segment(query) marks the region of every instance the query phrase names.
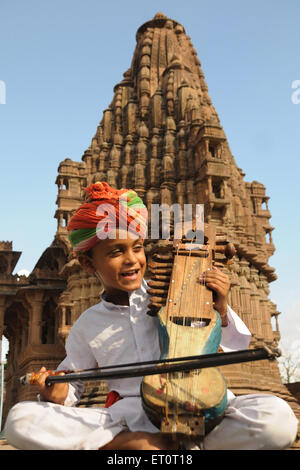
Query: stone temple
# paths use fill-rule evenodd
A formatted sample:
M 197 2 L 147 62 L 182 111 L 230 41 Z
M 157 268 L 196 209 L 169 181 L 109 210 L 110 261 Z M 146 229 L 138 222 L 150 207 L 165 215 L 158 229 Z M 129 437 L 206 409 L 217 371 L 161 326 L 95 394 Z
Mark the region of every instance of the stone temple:
M 269 298 L 269 283 L 276 279 L 275 269 L 269 265 L 269 258 L 274 252 L 268 198 L 264 185 L 258 181 L 248 182 L 244 180 L 245 174 L 238 166 L 232 154 L 218 115 L 210 99 L 202 68 L 190 38 L 181 24 L 158 12 L 153 19 L 139 27 L 136 36 L 136 46 L 130 68 L 124 73 L 122 81 L 114 86 L 112 100 L 106 110 L 80 163 L 67 158 L 59 164 L 56 182 L 58 188 L 56 217 L 57 229 L 52 244 L 42 253 L 29 277 L 12 275 L 21 253 L 13 250 L 12 242 L 0 242 L 0 335 L 4 334 L 10 342 L 5 382 L 6 392 L 4 420 L 9 408 L 18 401 L 35 399 L 36 389 L 19 385 L 19 377 L 44 365 L 54 369 L 65 356 L 64 344 L 71 326 L 83 311 L 100 300 L 102 289 L 97 279 L 85 273 L 72 253 L 67 237 L 66 226 L 73 212 L 83 201 L 85 187 L 94 181 L 106 181 L 113 187 L 134 188 L 149 208 L 152 203 L 204 204 L 206 222 L 214 224 L 219 232 L 234 244 L 236 253 L 230 266 L 219 263 L 231 278 L 230 304 L 241 317 L 252 333 L 251 347 L 258 347 L 264 344 L 276 348 L 280 337 L 277 319 L 279 314 L 274 303 Z M 273 393 L 289 402 L 296 414 L 300 419 L 300 404 L 282 383 L 277 362 L 259 361 L 222 367 L 230 388 L 236 395 L 254 392 Z M 80 406 L 103 406 L 106 389 L 105 383 L 90 382 Z

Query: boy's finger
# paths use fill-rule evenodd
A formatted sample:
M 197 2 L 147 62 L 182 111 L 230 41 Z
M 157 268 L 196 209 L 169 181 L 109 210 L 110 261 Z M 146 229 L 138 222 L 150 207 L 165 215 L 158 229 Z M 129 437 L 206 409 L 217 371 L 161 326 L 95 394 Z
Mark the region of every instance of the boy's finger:
M 41 374 L 38 378 L 37 380 L 38 384 L 43 386 L 45 385 L 45 381 L 48 375 L 49 375 L 49 371 L 48 373 L 45 369 L 45 371 L 41 373 Z
M 222 273 L 218 272 L 209 272 L 207 273 L 203 273 L 198 276 L 198 280 L 199 279 L 203 281 L 204 280 L 208 281 L 213 280 L 218 280 L 225 283 L 228 283 L 228 277 Z
M 215 280 L 213 281 L 212 281 L 208 283 L 207 282 L 207 287 L 211 288 L 212 289 L 217 290 L 219 293 L 219 291 L 223 291 L 224 289 L 224 285 L 221 283 Z

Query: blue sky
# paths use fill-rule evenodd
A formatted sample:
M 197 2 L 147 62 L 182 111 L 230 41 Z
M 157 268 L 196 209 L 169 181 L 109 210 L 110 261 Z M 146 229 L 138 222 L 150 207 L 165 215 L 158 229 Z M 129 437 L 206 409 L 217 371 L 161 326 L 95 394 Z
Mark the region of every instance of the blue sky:
M 298 244 L 299 222 L 299 180 L 300 104 L 292 103 L 292 83 L 300 78 L 300 31 L 299 24 L 300 4 L 298 0 L 265 0 L 261 1 L 213 0 L 209 2 L 190 0 L 184 2 L 177 0 L 146 1 L 58 0 L 47 1 L 29 0 L 1 1 L 0 2 L 0 80 L 6 84 L 6 104 L 0 104 L 0 147 L 1 169 L 0 202 L 1 223 L 0 240 L 13 240 L 14 249 L 23 253 L 17 266 L 18 271 L 22 269 L 32 270 L 42 252 L 52 241 L 56 230 L 55 205 L 57 190 L 55 182 L 59 163 L 67 157 L 79 162 L 84 151 L 89 145 L 102 115 L 112 98 L 114 85 L 119 82 L 130 65 L 135 45 L 135 34 L 139 26 L 152 18 L 159 11 L 181 23 L 190 36 L 202 65 L 210 95 L 228 139 L 231 150 L 239 167 L 246 173 L 245 181 L 257 180 L 266 186 L 272 218 L 273 235 L 276 251 L 269 263 L 276 268 L 278 280 L 270 285 L 272 299 L 281 311 L 280 326 L 284 339 L 295 340 L 300 338 L 298 267 L 300 261 Z

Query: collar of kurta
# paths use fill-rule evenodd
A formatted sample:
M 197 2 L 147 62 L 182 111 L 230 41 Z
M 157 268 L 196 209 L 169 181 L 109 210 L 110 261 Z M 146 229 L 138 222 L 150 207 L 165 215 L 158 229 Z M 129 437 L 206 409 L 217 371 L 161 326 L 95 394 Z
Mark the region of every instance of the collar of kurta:
M 121 313 L 129 313 L 130 306 L 134 303 L 136 303 L 135 300 L 144 300 L 147 295 L 148 297 L 147 290 L 147 284 L 144 278 L 143 280 L 140 288 L 134 291 L 128 293 L 129 299 L 129 305 L 119 305 L 111 302 L 107 300 L 107 295 L 106 291 L 103 292 L 101 296 L 101 302 L 102 304 L 107 310 L 112 311 L 117 311 Z

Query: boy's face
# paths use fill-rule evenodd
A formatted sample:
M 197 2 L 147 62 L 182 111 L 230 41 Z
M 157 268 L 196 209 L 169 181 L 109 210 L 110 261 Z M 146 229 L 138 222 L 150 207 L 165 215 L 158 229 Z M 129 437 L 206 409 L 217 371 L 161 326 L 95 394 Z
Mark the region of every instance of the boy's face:
M 122 294 L 136 290 L 141 286 L 146 267 L 146 260 L 143 243 L 143 240 L 137 237 L 131 238 L 126 231 L 121 235 L 125 238 L 120 238 L 120 230 L 116 230 L 116 234 L 117 238 L 101 240 L 92 250 L 92 257 L 90 258 L 85 255 L 80 255 L 79 260 L 83 268 L 90 273 L 94 273 L 99 276 L 107 293 L 111 296 L 115 296 L 121 301 Z

